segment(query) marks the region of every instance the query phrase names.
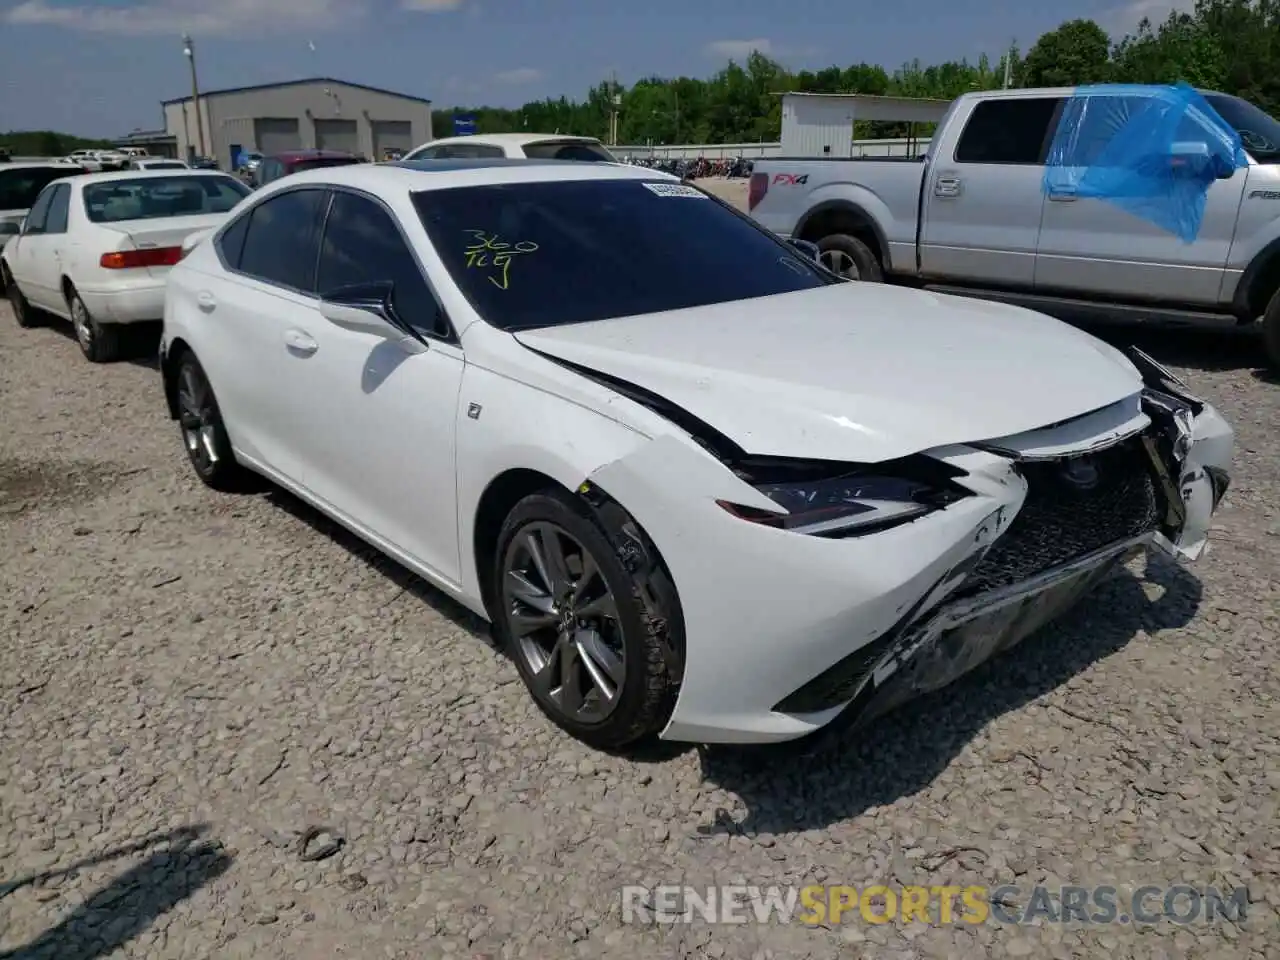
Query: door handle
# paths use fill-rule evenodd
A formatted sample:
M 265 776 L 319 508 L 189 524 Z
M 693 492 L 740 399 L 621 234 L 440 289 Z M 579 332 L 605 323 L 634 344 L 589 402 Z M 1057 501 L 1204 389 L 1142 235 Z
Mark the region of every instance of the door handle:
M 197 305 L 200 310 L 207 313 L 211 312 L 217 307 L 217 301 L 213 294 L 207 291 L 202 291 L 197 294 L 196 299 Z
M 1060 188 L 1049 192 L 1048 199 L 1055 202 L 1071 202 L 1077 200 L 1077 194 L 1073 189 L 1067 188 Z
M 960 178 L 956 177 L 940 177 L 935 181 L 934 194 L 940 198 L 954 198 L 960 196 L 962 189 L 962 182 Z
M 304 356 L 310 356 L 318 350 L 318 343 L 304 331 L 297 329 L 290 329 L 285 334 L 285 341 L 287 348 L 292 352 Z

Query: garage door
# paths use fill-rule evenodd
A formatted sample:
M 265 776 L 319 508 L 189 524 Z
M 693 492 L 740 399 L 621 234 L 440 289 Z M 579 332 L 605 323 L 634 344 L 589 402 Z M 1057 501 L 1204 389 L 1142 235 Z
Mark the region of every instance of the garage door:
M 358 145 L 357 124 L 355 120 L 330 120 L 315 120 L 316 146 L 319 149 L 342 151 L 350 153 L 358 153 Z
M 302 145 L 299 129 L 299 121 L 295 118 L 256 118 L 253 123 L 255 141 L 258 151 L 265 155 L 270 156 L 284 152 L 300 149 Z
M 385 160 L 388 150 L 397 150 L 406 153 L 413 148 L 411 122 L 405 121 L 374 120 L 372 124 L 373 135 L 374 161 Z

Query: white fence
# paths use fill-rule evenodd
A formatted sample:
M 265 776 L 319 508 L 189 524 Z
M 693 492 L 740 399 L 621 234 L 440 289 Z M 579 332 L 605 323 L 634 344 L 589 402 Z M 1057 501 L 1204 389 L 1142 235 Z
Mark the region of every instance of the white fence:
M 690 159 L 695 158 L 720 159 L 741 157 L 754 159 L 781 156 L 780 142 L 753 142 L 748 143 L 660 145 L 620 145 L 609 148 L 619 157 L 637 159 L 652 157 L 660 159 Z M 916 156 L 926 151 L 930 143 L 928 139 L 895 138 L 876 140 L 856 140 L 852 142 L 852 157 Z

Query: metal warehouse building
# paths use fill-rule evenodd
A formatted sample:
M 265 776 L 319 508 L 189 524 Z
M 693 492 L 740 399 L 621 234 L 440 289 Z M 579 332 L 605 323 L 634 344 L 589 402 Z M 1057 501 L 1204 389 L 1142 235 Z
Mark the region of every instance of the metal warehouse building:
M 301 148 L 339 149 L 380 161 L 388 149 L 407 150 L 432 138 L 431 100 L 324 77 L 199 93 L 197 112 L 191 96 L 163 102 L 166 132 L 176 138 L 177 155 L 187 159 L 201 154 L 214 158 L 223 169 L 232 169 L 236 153 L 255 151 L 268 155 Z
M 785 156 L 800 157 L 852 157 L 854 124 L 857 120 L 916 123 L 937 123 L 942 119 L 953 101 L 946 100 L 855 94 L 831 94 L 788 92 L 782 94 L 781 154 Z

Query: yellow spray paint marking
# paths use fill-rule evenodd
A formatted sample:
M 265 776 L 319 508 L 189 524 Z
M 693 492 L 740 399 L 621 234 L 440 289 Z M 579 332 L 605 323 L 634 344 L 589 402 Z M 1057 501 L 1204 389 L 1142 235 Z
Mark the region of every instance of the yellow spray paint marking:
M 538 244 L 528 241 L 518 242 L 514 244 L 501 241 L 497 235 L 488 235 L 482 230 L 469 230 L 464 231 L 475 238 L 474 242 L 465 248 L 466 266 L 470 268 L 495 268 L 499 273 L 488 277 L 489 281 L 499 288 L 505 290 L 509 288 L 509 271 L 510 265 L 515 256 L 534 252 L 538 250 Z

